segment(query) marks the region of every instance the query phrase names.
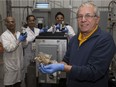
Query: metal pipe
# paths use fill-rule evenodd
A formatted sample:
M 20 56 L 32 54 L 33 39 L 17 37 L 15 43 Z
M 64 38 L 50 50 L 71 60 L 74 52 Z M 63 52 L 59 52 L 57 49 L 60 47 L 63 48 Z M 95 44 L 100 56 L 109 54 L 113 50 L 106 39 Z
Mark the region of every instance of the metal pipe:
M 11 0 L 6 0 L 6 10 L 7 16 L 12 16 L 12 10 L 11 6 L 12 6 Z
M 11 6 L 11 8 L 34 8 L 31 6 Z

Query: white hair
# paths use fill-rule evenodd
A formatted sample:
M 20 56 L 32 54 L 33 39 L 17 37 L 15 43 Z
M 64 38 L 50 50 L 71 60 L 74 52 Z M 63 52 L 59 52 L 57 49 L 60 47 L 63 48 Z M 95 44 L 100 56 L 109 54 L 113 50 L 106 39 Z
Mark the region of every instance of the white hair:
M 100 17 L 100 13 L 98 8 L 93 2 L 89 1 L 88 2 L 82 3 L 78 9 L 77 14 L 79 13 L 80 8 L 85 6 L 88 7 L 89 6 L 90 8 L 90 6 L 94 8 L 94 12 L 96 16 Z

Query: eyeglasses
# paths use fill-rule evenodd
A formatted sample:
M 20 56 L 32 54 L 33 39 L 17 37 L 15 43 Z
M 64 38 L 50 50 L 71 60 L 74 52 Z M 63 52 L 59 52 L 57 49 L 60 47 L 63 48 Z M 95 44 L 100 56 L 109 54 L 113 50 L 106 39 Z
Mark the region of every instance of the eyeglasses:
M 95 15 L 85 14 L 87 15 L 82 16 L 84 15 L 78 15 L 77 18 L 78 20 L 82 20 L 84 16 L 85 19 L 90 19 L 94 17 L 98 17 Z

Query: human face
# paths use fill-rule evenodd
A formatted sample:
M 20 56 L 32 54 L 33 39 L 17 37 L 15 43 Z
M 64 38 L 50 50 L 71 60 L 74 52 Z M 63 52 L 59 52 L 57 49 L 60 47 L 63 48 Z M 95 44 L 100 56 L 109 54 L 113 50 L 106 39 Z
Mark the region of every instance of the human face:
M 15 19 L 12 17 L 7 17 L 5 20 L 5 24 L 8 30 L 9 28 L 10 31 L 15 30 L 16 22 L 15 24 Z
M 29 17 L 29 20 L 28 18 L 27 23 L 30 28 L 34 28 L 35 26 L 35 18 L 33 17 Z
M 58 15 L 56 18 L 56 23 L 60 23 L 61 25 L 62 21 L 64 21 L 64 17 L 62 15 Z
M 99 19 L 100 18 L 96 16 L 94 10 L 95 9 L 91 6 L 84 6 L 80 8 L 77 15 L 77 20 L 80 32 L 83 33 L 89 33 L 94 29 L 96 29 L 94 28 L 98 25 Z

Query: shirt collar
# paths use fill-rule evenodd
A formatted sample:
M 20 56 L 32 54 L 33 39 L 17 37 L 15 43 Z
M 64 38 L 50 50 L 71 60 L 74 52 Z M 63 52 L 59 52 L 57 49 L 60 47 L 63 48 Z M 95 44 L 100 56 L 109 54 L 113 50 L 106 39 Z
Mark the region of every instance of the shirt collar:
M 85 39 L 86 40 L 97 30 L 98 26 L 96 26 L 95 29 L 92 30 L 86 37 L 82 38 L 82 33 L 80 31 L 78 38 L 78 40 L 84 40 Z

